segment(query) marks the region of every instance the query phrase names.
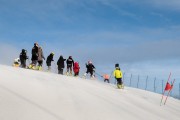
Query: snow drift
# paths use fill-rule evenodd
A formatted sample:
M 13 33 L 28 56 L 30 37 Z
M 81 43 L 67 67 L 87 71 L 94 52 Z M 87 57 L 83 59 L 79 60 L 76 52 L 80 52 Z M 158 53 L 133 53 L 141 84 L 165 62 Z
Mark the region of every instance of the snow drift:
M 180 120 L 180 101 L 170 97 L 169 98 L 166 106 L 160 106 L 161 95 L 154 93 L 150 92 L 127 87 L 123 90 L 116 89 L 115 85 L 112 85 L 94 80 L 90 80 L 72 77 L 64 76 L 56 74 L 43 72 L 11 67 L 0 65 L 0 120 Z

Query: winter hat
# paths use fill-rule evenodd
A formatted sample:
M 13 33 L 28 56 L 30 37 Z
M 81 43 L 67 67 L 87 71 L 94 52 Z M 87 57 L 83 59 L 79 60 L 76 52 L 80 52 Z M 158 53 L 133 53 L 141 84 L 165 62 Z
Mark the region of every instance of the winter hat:
M 92 61 L 88 61 L 88 64 L 92 64 Z
M 35 44 L 34 42 L 34 46 L 38 46 L 38 45 L 37 41 Z

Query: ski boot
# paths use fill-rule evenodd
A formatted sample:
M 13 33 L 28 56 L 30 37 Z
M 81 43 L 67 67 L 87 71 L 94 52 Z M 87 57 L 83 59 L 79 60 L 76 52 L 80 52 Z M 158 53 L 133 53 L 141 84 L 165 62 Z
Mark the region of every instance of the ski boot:
M 69 76 L 69 72 L 66 72 L 66 75 Z
M 37 70 L 41 71 L 42 70 L 42 66 L 37 66 Z
M 86 79 L 86 77 L 87 73 L 86 73 L 82 76 L 82 78 Z
M 121 89 L 121 85 L 119 84 L 117 84 L 117 88 L 120 89 Z

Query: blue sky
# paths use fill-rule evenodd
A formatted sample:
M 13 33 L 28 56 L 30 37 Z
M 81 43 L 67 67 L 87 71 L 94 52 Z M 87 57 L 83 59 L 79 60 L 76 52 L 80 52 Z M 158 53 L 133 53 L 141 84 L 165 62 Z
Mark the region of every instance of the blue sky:
M 70 55 L 74 56 L 75 61 L 79 61 L 84 69 L 84 63 L 90 59 L 96 65 L 98 73 L 109 72 L 113 70 L 115 63 L 119 63 L 125 72 L 133 72 L 140 74 L 167 75 L 164 77 L 167 77 L 170 71 L 179 77 L 180 57 L 180 8 L 180 1 L 178 0 L 129 0 L 51 0 L 0 0 L 0 46 L 1 64 L 11 64 L 12 60 L 13 59 L 18 56 L 22 48 L 29 50 L 29 55 L 34 42 L 38 42 L 43 48 L 46 57 L 51 51 L 55 52 L 56 61 L 61 53 L 66 58 Z

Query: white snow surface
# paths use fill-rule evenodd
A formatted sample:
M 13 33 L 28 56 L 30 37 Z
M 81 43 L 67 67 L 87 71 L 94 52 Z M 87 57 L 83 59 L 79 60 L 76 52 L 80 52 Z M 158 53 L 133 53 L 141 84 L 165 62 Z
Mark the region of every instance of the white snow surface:
M 95 80 L 91 80 L 74 77 L 65 76 L 52 73 L 31 70 L 19 68 L 16 68 L 9 66 L 0 65 L 0 120 L 180 120 L 180 101 L 171 97 L 168 98 L 166 105 L 160 106 L 160 101 L 162 96 L 158 94 L 146 91 L 127 87 L 123 90 L 115 89 L 117 88 L 113 85 Z

